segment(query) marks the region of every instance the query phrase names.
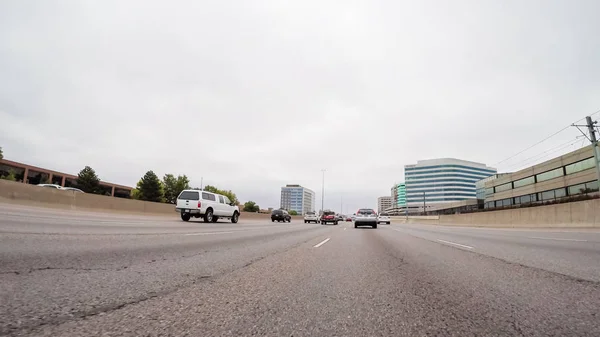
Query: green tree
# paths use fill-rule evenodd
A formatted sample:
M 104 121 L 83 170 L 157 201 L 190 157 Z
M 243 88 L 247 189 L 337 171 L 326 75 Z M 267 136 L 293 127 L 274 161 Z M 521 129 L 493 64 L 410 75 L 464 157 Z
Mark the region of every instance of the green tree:
M 288 212 L 290 213 L 288 214 L 293 215 L 298 215 L 297 211 L 293 210 L 292 210 Z
M 162 184 L 157 175 L 151 170 L 144 175 L 138 183 L 137 188 L 139 192 L 139 199 L 147 201 L 160 202 L 164 200 L 164 192 Z
M 102 192 L 100 188 L 100 180 L 93 169 L 89 166 L 85 166 L 85 168 L 80 171 L 78 175 L 77 183 L 77 187 L 87 193 L 92 193 L 101 194 Z
M 189 184 L 189 180 L 186 175 L 180 176 L 182 175 L 176 177 L 171 174 L 165 174 L 163 178 L 164 194 L 165 201 L 169 203 L 174 203 L 178 195 L 184 190 L 190 188 Z
M 216 187 L 210 185 L 206 185 L 203 190 L 206 191 L 223 195 L 228 197 L 229 200 L 233 203 L 237 205 L 239 202 L 235 193 L 234 193 L 230 190 L 221 190 Z
M 0 160 L 4 159 L 3 158 L 3 154 L 2 147 L 0 147 Z
M 8 175 L 1 176 L 0 179 L 2 179 L 10 181 L 15 181 L 17 180 L 14 172 L 11 168 L 8 172 Z
M 243 210 L 247 212 L 257 212 L 261 209 L 260 208 L 256 203 L 252 201 L 249 201 L 244 204 Z

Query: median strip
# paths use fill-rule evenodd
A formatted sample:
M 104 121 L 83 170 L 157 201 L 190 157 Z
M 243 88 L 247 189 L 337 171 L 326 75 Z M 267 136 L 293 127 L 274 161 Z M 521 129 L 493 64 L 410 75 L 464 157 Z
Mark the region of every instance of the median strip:
M 314 246 L 314 248 L 318 248 L 326 243 L 331 239 L 329 238 L 328 238 L 324 240 L 318 244 Z
M 469 249 L 473 249 L 474 247 L 469 246 L 456 243 L 439 239 L 436 240 L 443 243 L 444 243 L 461 247 Z

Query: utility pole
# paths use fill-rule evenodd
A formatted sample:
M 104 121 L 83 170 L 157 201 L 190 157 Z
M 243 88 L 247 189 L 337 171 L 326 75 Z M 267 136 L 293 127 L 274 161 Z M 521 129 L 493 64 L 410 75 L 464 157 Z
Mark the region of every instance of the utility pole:
M 600 154 L 597 152 L 599 151 L 598 146 L 598 142 L 595 133 L 594 124 L 596 124 L 595 120 L 594 123 L 589 115 L 588 117 L 587 115 L 586 120 L 588 129 L 590 136 L 590 140 L 592 144 L 595 160 L 596 171 L 597 170 L 599 186 L 600 186 Z
M 598 145 L 598 141 L 596 137 L 596 131 L 594 127 L 597 121 L 592 121 L 591 116 L 586 116 L 586 125 L 577 125 L 573 124 L 571 125 L 577 127 L 582 134 L 591 142 L 595 160 L 595 164 L 597 173 L 597 179 L 600 187 L 600 155 Z M 584 127 L 588 127 L 589 137 L 579 128 L 580 126 Z
M 324 212 L 324 185 L 325 169 L 320 170 L 322 171 L 322 204 L 321 211 Z

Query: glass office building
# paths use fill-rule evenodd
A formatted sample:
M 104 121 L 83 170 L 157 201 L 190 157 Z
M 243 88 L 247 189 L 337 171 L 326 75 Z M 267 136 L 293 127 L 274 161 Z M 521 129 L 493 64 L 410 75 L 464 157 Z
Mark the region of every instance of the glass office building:
M 315 211 L 315 195 L 314 191 L 299 185 L 287 185 L 281 188 L 281 195 L 280 208 L 290 211 L 295 211 L 299 214 L 304 215 L 306 212 Z
M 416 211 L 421 212 L 429 206 L 439 206 L 439 204 L 447 203 L 477 198 L 476 187 L 476 182 L 493 175 L 496 174 L 497 170 L 480 163 L 451 158 L 436 159 L 419 161 L 415 164 L 405 166 L 405 175 L 406 201 L 409 211 Z

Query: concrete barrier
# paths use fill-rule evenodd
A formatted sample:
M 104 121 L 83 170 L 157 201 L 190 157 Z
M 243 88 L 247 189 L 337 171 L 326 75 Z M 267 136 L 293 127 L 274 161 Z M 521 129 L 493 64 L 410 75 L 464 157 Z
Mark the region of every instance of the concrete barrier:
M 408 218 L 400 216 L 392 217 L 394 223 L 405 223 L 430 224 L 452 226 L 489 227 L 600 227 L 600 199 L 593 199 L 583 201 L 532 207 L 462 214 L 431 216 L 409 216 Z
M 9 181 L 0 179 L 0 202 L 24 205 L 39 206 L 58 209 L 100 211 L 147 214 L 148 215 L 168 215 L 176 216 L 175 207 L 173 204 L 158 203 L 99 195 L 78 193 L 75 192 L 41 187 L 33 185 Z M 264 214 L 245 212 L 241 212 L 241 218 L 246 219 L 270 219 L 270 214 Z M 293 220 L 302 220 L 302 216 L 293 216 Z

